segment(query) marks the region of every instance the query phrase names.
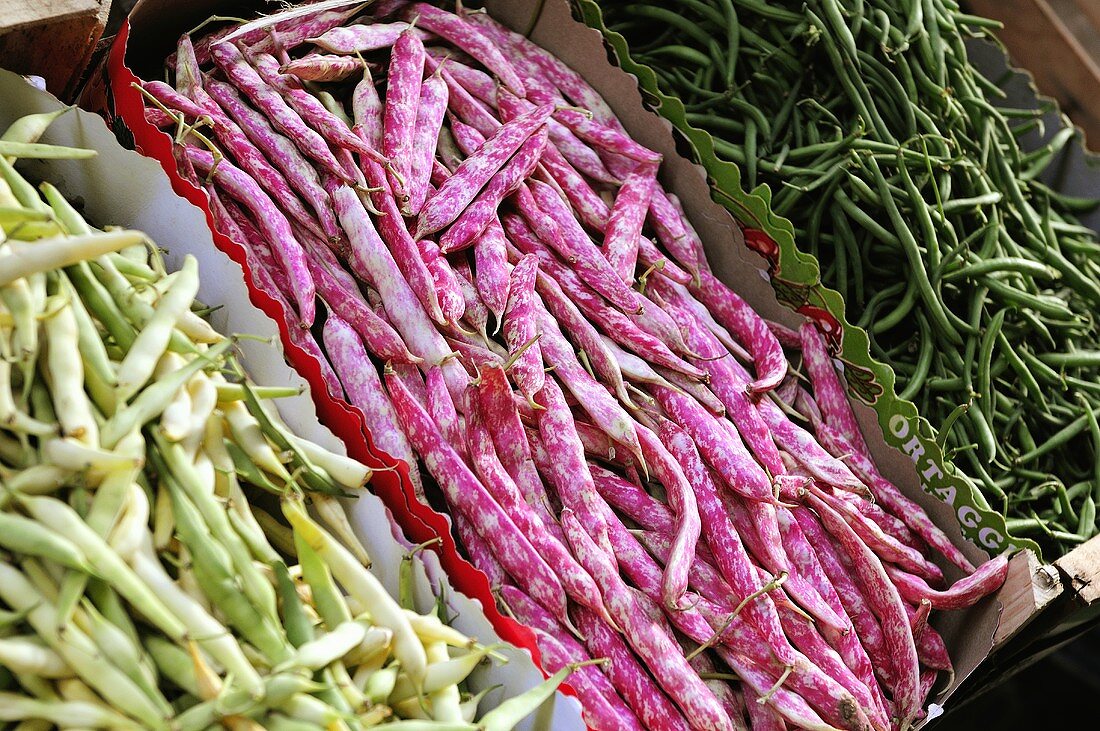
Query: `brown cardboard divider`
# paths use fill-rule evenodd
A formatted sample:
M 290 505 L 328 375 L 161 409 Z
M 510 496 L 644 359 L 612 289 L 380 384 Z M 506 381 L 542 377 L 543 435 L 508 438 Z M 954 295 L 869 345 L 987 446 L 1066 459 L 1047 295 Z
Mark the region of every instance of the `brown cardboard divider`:
M 599 33 L 573 18 L 568 0 L 487 0 L 487 11 L 511 28 L 523 32 L 578 71 L 602 94 L 634 139 L 665 156 L 660 175 L 664 186 L 682 200 L 690 219 L 701 235 L 715 273 L 765 317 L 797 328 L 804 318 L 780 305 L 765 278 L 761 258 L 746 247 L 738 225 L 726 209 L 713 202 L 704 170 L 679 154 L 671 125 L 645 107 L 635 79 L 610 63 Z M 176 174 L 167 136 L 145 122 L 137 92 L 129 87 L 136 71 L 145 78 L 160 78 L 163 60 L 173 49 L 177 36 L 213 13 L 236 16 L 257 3 L 208 0 L 141 0 L 131 17 L 129 46 L 121 36 L 109 63 L 109 96 L 113 97 L 114 111 L 132 132 L 140 150 L 159 159 L 181 193 L 205 209 L 201 194 Z M 1043 582 L 1034 559 L 1022 553 L 1011 561 L 1010 576 L 1002 592 L 965 611 L 938 615 L 934 621 L 948 645 L 957 673 L 933 699 L 941 705 L 992 651 L 995 637 L 1005 643 L 1051 602 L 1050 592 L 1033 591 Z M 980 549 L 962 539 L 952 508 L 921 490 L 913 458 L 887 445 L 873 409 L 856 403 L 857 417 L 881 472 L 929 512 L 938 525 L 945 527 L 965 554 L 977 564 L 986 558 Z M 414 499 L 403 467 L 401 485 L 391 485 L 382 498 L 394 501 L 398 520 L 418 522 L 418 528 L 406 527 L 412 537 L 429 526 L 444 533 L 443 561 L 459 589 L 492 602 L 484 577 L 458 556 L 445 519 Z M 373 451 L 367 432 L 345 404 L 317 404 L 330 427 L 346 441 L 357 438 L 362 444 L 360 451 L 385 461 L 390 459 Z M 502 621 L 502 636 L 535 651 L 531 633 L 486 606 L 492 622 Z M 317 370 L 316 363 L 286 342 L 288 355 L 313 383 Z M 214 240 L 243 266 L 243 251 L 219 233 Z M 277 305 L 248 283 L 254 302 L 270 313 Z M 1001 632 L 1002 607 L 1011 608 Z M 959 577 L 954 567 L 944 567 L 948 578 Z

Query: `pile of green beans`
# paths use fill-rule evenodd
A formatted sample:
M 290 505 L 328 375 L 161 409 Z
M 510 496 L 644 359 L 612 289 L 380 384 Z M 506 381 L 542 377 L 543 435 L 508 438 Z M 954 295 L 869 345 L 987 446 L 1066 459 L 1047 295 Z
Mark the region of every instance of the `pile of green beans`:
M 258 387 L 247 381 L 232 352 L 233 344 L 197 315 L 198 263 L 189 257 L 178 272 L 167 273 L 155 247 L 137 231 L 97 231 L 47 182 L 37 190 L 12 166 L 16 157 L 83 157 L 86 151 L 34 144 L 55 114 L 30 116 L 13 123 L 0 146 L 0 548 L 0 728 L 211 729 L 359 729 L 384 724 L 395 729 L 462 731 L 510 729 L 552 695 L 572 667 L 483 714 L 477 708 L 485 693 L 467 693 L 467 677 L 482 662 L 501 655 L 448 625 L 441 605 L 422 615 L 412 606 L 412 549 L 398 598 L 392 598 L 369 570 L 369 555 L 354 533 L 337 497 L 362 488 L 371 476 L 368 467 L 292 434 L 269 402 L 299 392 L 295 389 Z
M 797 243 L 820 258 L 824 283 L 845 295 L 850 315 L 872 335 L 872 353 L 896 371 L 899 392 L 938 428 L 948 456 L 975 480 L 989 502 L 1006 513 L 1012 533 L 1036 539 L 1054 557 L 1097 533 L 1096 506 L 1100 498 L 1100 330 L 1094 314 L 1100 302 L 1100 241 L 1074 217 L 1095 204 L 1058 193 L 1042 181 L 1077 132 L 1068 126 L 1040 148 L 1024 152 L 1020 140 L 1040 128 L 1045 109 L 1007 109 L 1000 88 L 968 62 L 967 41 L 988 35 L 995 22 L 964 14 L 953 0 L 674 0 L 670 2 L 608 0 L 602 3 L 608 28 L 624 35 L 636 60 L 651 66 L 664 90 L 684 100 L 689 124 L 713 133 L 718 156 L 741 165 L 747 187 L 770 185 L 774 210 L 794 222 Z

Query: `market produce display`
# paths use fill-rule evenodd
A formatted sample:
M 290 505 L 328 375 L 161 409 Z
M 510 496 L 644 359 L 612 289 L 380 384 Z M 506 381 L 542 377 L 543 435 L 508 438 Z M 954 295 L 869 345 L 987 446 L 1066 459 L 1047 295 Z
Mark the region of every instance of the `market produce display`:
M 535 631 L 546 670 L 597 659 L 570 678 L 593 728 L 907 729 L 952 661 L 928 613 L 968 607 L 1003 583 L 1006 556 L 975 568 L 921 509 L 878 473 L 819 332 L 809 322 L 796 331 L 766 321 L 712 273 L 702 243 L 677 201 L 657 180 L 662 157 L 631 139 L 599 94 L 560 60 L 481 12 L 397 1 L 360 7 L 302 6 L 244 23 L 207 27 L 183 37 L 167 62 L 169 82 L 145 81 L 146 119 L 172 136 L 178 172 L 207 192 L 216 227 L 245 248 L 253 282 L 282 302 L 294 339 L 319 359 L 328 389 L 360 409 L 377 445 L 411 464 L 417 496 L 447 508 L 468 558 L 488 576 L 506 609 Z M 964 578 L 949 586 L 933 555 L 947 559 Z
M 208 729 L 357 729 L 381 725 L 397 729 L 509 729 L 551 695 L 574 666 L 485 713 L 477 708 L 485 693 L 466 693 L 466 678 L 480 663 L 498 654 L 449 626 L 444 603 L 426 615 L 390 596 L 369 569 L 370 557 L 357 538 L 336 496 L 358 493 L 372 476 L 366 466 L 292 434 L 271 402 L 298 390 L 256 386 L 245 377 L 233 354 L 234 340 L 220 335 L 200 316 L 198 263 L 188 256 L 179 271 L 167 273 L 153 244 L 139 231 L 93 229 L 48 181 L 36 189 L 11 164 L 17 157 L 81 157 L 94 153 L 35 143 L 56 114 L 37 114 L 12 123 L 0 142 L 0 351 L 0 722 L 7 728 Z
M 1100 439 L 1096 406 L 1099 330 L 1093 313 L 1100 302 L 1100 240 L 1074 217 L 1096 203 L 1060 195 L 1048 185 L 1063 151 L 1077 136 L 1069 125 L 1033 151 L 1024 146 L 1049 109 L 1008 109 L 995 79 L 986 78 L 968 59 L 967 44 L 976 38 L 989 40 L 993 22 L 962 13 L 957 2 L 690 0 L 668 3 L 610 0 L 601 3 L 608 28 L 626 37 L 632 58 L 652 68 L 663 90 L 684 100 L 689 124 L 712 133 L 717 156 L 741 165 L 746 187 L 769 184 L 774 211 L 792 220 L 797 245 L 821 258 L 823 282 L 844 294 L 851 318 L 872 335 L 872 354 L 894 368 L 901 397 L 912 400 L 938 430 L 948 456 L 974 479 L 992 506 L 1005 512 L 1011 532 L 1038 541 L 1053 558 L 1096 534 L 1100 483 Z

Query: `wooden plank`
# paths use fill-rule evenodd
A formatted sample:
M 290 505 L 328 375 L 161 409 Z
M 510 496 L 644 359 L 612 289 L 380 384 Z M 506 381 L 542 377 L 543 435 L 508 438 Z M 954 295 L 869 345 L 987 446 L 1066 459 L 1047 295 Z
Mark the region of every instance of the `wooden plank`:
M 1074 0 L 1078 8 L 1080 13 L 1090 20 L 1095 28 L 1100 32 L 1100 3 L 1095 0 Z
M 67 10 L 79 3 L 82 11 L 76 14 L 70 14 L 7 31 L 0 30 L 0 67 L 22 74 L 31 74 L 44 77 L 48 90 L 63 100 L 70 100 L 90 60 L 96 44 L 102 35 L 110 10 L 111 0 L 56 0 L 42 4 L 57 10 Z M 0 0 L 1 9 L 11 0 Z
M 976 13 L 1001 21 L 1005 28 L 996 34 L 1006 46 L 1014 63 L 1031 73 L 1040 92 L 1057 99 L 1062 108 L 1085 133 L 1094 148 L 1100 148 L 1100 60 L 1092 57 L 1047 0 L 971 0 L 970 5 Z M 1083 0 L 1094 4 L 1097 0 Z
M 0 0 L 0 33 L 30 25 L 35 25 L 45 22 L 51 23 L 63 21 L 81 15 L 94 15 L 100 4 L 97 0 L 37 0 L 31 3 L 24 0 Z
M 1100 535 L 1091 539 L 1056 561 L 1055 565 L 1061 570 L 1068 579 L 1068 588 L 1076 594 L 1085 604 L 1091 604 L 1100 598 Z
M 1024 551 L 1015 555 L 1010 561 L 1008 574 L 1005 583 L 995 596 L 1002 605 L 1001 618 L 994 636 L 993 650 L 998 649 L 1018 634 L 1062 593 L 1062 583 L 1057 571 L 1049 565 L 1043 565 L 1032 551 Z

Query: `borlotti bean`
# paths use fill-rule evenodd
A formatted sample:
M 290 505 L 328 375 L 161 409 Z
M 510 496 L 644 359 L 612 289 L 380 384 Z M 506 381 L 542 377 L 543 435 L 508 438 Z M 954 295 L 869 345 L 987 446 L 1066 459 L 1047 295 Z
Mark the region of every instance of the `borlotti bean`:
M 410 463 L 416 484 L 446 503 L 467 556 L 488 575 L 505 608 L 535 630 L 548 672 L 601 658 L 575 677 L 588 722 L 599 729 L 904 729 L 921 716 L 938 671 L 951 669 L 942 639 L 928 623 L 929 612 L 967 607 L 1003 582 L 1008 561 L 1001 556 L 975 569 L 925 513 L 878 473 L 821 335 L 808 323 L 797 332 L 771 324 L 711 272 L 700 237 L 660 180 L 661 156 L 632 139 L 598 93 L 565 64 L 483 12 L 460 5 L 394 0 L 347 11 L 338 17 L 300 5 L 252 23 L 181 37 L 169 90 L 150 84 L 150 119 L 176 137 L 182 174 L 209 191 L 222 231 L 243 244 L 260 287 L 275 287 L 291 321 L 308 324 L 315 313 L 337 394 L 362 410 L 377 444 Z M 442 644 L 392 612 L 377 611 L 371 621 L 392 633 L 397 666 L 381 667 L 359 688 L 368 698 L 430 686 L 427 704 L 397 703 L 394 712 L 413 714 L 436 708 L 458 727 L 469 722 L 460 698 L 429 683 Z M 335 537 L 313 538 L 316 527 L 297 506 L 289 512 L 316 610 L 341 638 L 358 637 L 338 587 L 360 602 L 382 601 Z M 236 172 L 280 183 L 258 201 L 240 201 Z M 935 560 L 941 556 L 967 576 L 949 587 Z M 508 705 L 482 719 L 480 729 L 515 721 Z M 319 640 L 308 640 L 309 657 L 327 657 Z M 280 229 L 256 219 L 270 205 Z M 216 122 L 192 134 L 202 111 Z M 277 45 L 255 23 L 276 27 Z M 322 304 L 300 301 L 313 290 Z M 199 585 L 216 577 L 198 570 Z
M 383 723 L 413 729 L 511 729 L 549 696 L 572 670 L 589 662 L 587 656 L 568 657 L 553 678 L 487 712 L 476 707 L 484 694 L 468 693 L 467 676 L 496 653 L 434 616 L 418 614 L 383 589 L 337 495 L 354 496 L 372 477 L 364 465 L 295 435 L 278 419 L 270 399 L 298 394 L 297 388 L 264 388 L 247 381 L 233 354 L 233 344 L 196 315 L 199 269 L 189 257 L 178 272 L 166 273 L 157 249 L 139 231 L 95 231 L 53 187 L 43 183 L 43 197 L 9 164 L 2 184 L 4 236 L 0 243 L 0 476 L 0 615 L 0 721 L 24 728 L 50 727 L 119 729 L 298 728 L 358 729 Z M 358 367 L 367 359 L 360 337 L 401 364 L 419 362 L 383 315 L 364 301 L 335 258 L 309 257 L 296 235 L 324 228 L 312 215 L 285 205 L 287 195 L 266 196 L 253 176 L 280 179 L 264 155 L 281 146 L 252 147 L 238 128 L 222 120 L 217 138 L 229 137 L 242 169 L 198 146 L 187 154 L 250 230 L 249 243 L 272 246 L 271 265 L 291 269 L 295 301 L 313 305 L 316 291 L 330 303 L 346 304 L 349 324 L 330 316 L 324 324 L 324 343 L 353 399 L 397 425 L 378 374 Z M 30 147 L 0 146 L 0 155 L 81 158 L 90 152 L 36 143 L 53 115 L 20 118 L 8 131 Z M 146 87 L 168 109 L 194 103 L 213 118 L 222 113 L 213 95 L 203 97 L 197 69 L 180 91 L 162 84 Z M 182 44 L 177 68 L 197 67 L 191 46 Z M 959 597 L 923 586 L 937 604 L 958 603 Z M 353 384 L 348 375 L 357 371 L 375 375 Z M 598 588 L 590 584 L 590 604 L 600 607 Z M 448 394 L 439 368 L 436 392 Z M 400 594 L 412 593 L 411 570 Z

